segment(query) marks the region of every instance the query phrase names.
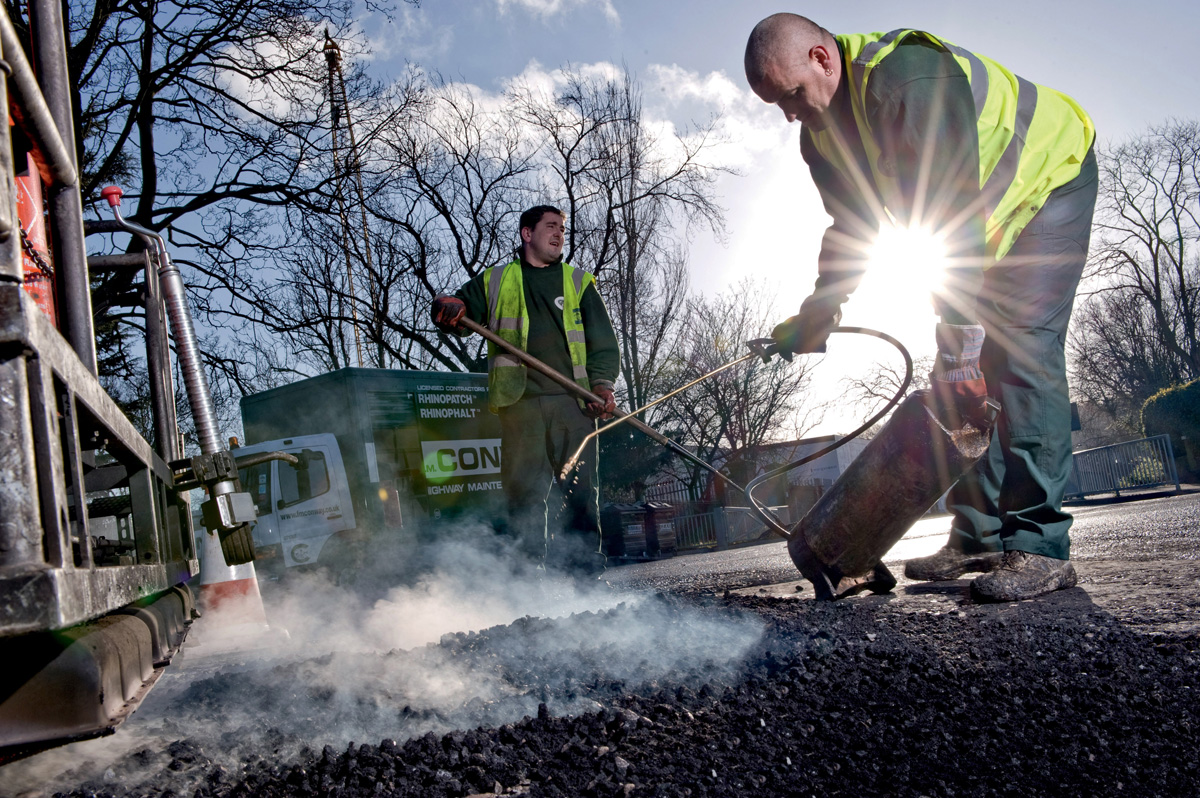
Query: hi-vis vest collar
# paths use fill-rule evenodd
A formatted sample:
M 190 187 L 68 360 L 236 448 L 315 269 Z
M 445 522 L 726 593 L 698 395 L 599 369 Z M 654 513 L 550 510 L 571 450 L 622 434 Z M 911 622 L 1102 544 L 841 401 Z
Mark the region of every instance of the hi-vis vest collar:
M 528 350 L 529 317 L 524 295 L 521 264 L 520 260 L 489 268 L 484 272 L 484 283 L 488 306 L 487 326 L 501 338 L 523 350 Z M 556 265 L 563 273 L 563 323 L 573 368 L 572 377 L 578 385 L 590 389 L 586 366 L 586 340 L 580 307 L 580 299 L 586 287 L 595 281 L 593 275 L 564 263 Z M 513 404 L 524 395 L 527 375 L 526 367 L 521 361 L 488 342 L 489 404 L 493 410 Z M 553 263 L 546 269 L 555 269 Z
M 1075 178 L 1094 138 L 1094 126 L 1085 111 L 1070 97 L 1054 90 L 1031 83 L 984 56 L 980 56 L 923 31 L 901 29 L 886 33 L 837 35 L 854 118 L 869 167 L 865 172 L 841 136 L 854 133 L 831 127 L 810 134 L 818 150 L 870 204 L 874 204 L 878 220 L 886 219 L 889 201 L 899 202 L 902 189 L 895 178 L 896 170 L 881 151 L 871 127 L 866 101 L 872 71 L 907 38 L 917 35 L 950 53 L 968 78 L 975 106 L 980 154 L 980 186 L 987 219 L 986 230 L 989 265 L 1006 254 L 1021 231 L 1043 205 L 1050 192 Z

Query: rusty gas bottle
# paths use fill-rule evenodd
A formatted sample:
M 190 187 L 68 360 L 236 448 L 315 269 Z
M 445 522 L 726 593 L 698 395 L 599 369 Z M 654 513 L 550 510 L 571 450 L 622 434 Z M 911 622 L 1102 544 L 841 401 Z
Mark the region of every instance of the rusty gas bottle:
M 905 400 L 882 429 L 813 508 L 792 529 L 787 550 L 801 573 L 813 583 L 817 599 L 832 600 L 866 590 L 882 594 L 891 590 L 897 581 L 881 562 L 882 557 L 935 502 L 986 453 L 999 406 L 990 398 L 983 430 L 967 422 L 959 429 L 950 429 L 930 410 L 929 391 L 916 391 Z

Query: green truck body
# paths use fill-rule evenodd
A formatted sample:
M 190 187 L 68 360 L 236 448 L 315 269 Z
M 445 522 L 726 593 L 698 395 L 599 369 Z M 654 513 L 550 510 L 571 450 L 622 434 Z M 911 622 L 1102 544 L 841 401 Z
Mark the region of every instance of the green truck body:
M 274 461 L 243 470 L 241 483 L 255 498 L 259 516 L 254 535 L 261 562 L 289 566 L 332 561 L 351 552 L 361 556 L 363 545 L 383 535 L 418 542 L 425 536 L 435 536 L 442 525 L 471 519 L 490 524 L 502 507 L 499 421 L 487 408 L 487 374 L 346 368 L 242 398 L 241 407 L 246 445 L 234 451 L 238 457 L 259 451 L 284 451 L 299 456 L 300 466 Z

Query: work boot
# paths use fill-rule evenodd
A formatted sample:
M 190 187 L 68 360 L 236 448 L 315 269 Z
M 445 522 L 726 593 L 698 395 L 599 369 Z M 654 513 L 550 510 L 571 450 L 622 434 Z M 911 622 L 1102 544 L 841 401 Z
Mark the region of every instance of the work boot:
M 999 566 L 1002 556 L 1000 552 L 988 552 L 969 554 L 946 545 L 933 555 L 906 561 L 904 573 L 907 578 L 919 581 L 944 581 L 953 580 L 968 572 L 988 572 Z
M 977 602 L 1004 602 L 1033 598 L 1061 589 L 1073 587 L 1077 582 L 1077 575 L 1070 561 L 1019 551 L 1009 551 L 1004 553 L 999 567 L 974 579 L 970 585 L 971 598 Z

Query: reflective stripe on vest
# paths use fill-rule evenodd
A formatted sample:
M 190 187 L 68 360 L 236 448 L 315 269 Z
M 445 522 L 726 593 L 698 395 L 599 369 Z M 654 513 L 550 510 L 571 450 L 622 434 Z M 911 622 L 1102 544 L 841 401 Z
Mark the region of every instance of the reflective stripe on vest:
M 1084 110 L 1069 96 L 1018 77 L 997 63 L 922 31 L 903 29 L 885 33 L 837 35 L 842 50 L 855 122 L 869 166 L 865 172 L 835 126 L 809 134 L 820 153 L 836 167 L 871 205 L 879 220 L 885 220 L 890 197 L 897 205 L 902 201 L 894 167 L 880 164 L 881 150 L 870 129 L 864 102 L 872 71 L 908 36 L 919 36 L 951 54 L 969 79 L 976 112 L 980 161 L 980 186 L 986 215 L 988 266 L 1003 257 L 1052 191 L 1075 178 L 1094 138 L 1094 125 Z
M 523 350 L 528 350 L 529 317 L 523 290 L 522 270 L 519 261 L 486 269 L 484 276 L 484 284 L 488 307 L 487 326 L 501 338 Z M 592 274 L 563 263 L 563 321 L 575 382 L 590 390 L 586 366 L 586 340 L 579 303 L 585 287 L 595 282 Z M 527 374 L 525 364 L 488 342 L 489 403 L 493 409 L 513 404 L 524 395 Z

